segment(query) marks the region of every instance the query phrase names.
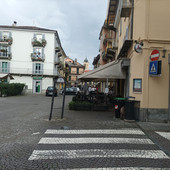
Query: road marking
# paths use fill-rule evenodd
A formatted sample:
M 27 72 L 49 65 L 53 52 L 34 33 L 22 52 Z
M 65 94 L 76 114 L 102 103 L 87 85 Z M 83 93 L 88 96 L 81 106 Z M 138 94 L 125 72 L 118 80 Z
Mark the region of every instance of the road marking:
M 117 130 L 108 129 L 102 130 L 104 129 L 92 130 L 55 130 L 49 129 L 44 133 L 47 134 L 128 134 L 141 135 L 145 135 L 144 132 L 140 131 L 142 130 L 134 129 L 115 129 Z
M 109 167 L 105 168 L 84 168 L 74 169 L 70 169 L 70 168 L 66 170 L 162 170 L 162 168 L 152 168 L 138 167 L 118 167 L 120 168 L 112 167 Z M 164 170 L 168 170 L 168 168 L 164 168 Z M 60 169 L 63 170 L 65 169 Z
M 133 138 L 89 138 L 91 137 L 83 138 L 57 138 L 44 137 L 40 139 L 39 144 L 82 144 L 99 143 L 109 143 L 113 144 L 116 143 L 120 144 L 121 142 L 121 144 L 125 143 L 134 144 L 155 144 L 149 139 Z
M 156 132 L 156 133 L 165 138 L 169 140 L 170 140 L 170 132 Z
M 159 150 L 139 150 L 121 149 L 116 150 L 100 149 L 93 149 L 87 150 L 89 149 L 85 149 L 83 150 L 34 150 L 32 154 L 29 159 L 30 160 L 49 159 L 68 159 L 87 158 L 141 158 L 160 159 L 169 159 L 169 158 L 163 151 Z

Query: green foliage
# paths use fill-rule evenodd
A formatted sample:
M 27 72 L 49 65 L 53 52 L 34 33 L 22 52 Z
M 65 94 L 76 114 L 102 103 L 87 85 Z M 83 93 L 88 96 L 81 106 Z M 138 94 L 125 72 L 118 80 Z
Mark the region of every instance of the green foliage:
M 4 95 L 7 96 L 12 96 L 21 95 L 22 92 L 25 85 L 26 84 L 16 83 L 10 83 L 12 84 L 5 83 L 1 83 L 0 86 L 0 96 Z

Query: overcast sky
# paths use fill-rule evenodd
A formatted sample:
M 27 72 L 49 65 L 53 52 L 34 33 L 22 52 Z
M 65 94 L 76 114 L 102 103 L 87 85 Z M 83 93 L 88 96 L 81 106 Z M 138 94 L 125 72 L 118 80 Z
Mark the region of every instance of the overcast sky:
M 77 58 L 78 62 L 82 64 L 86 56 L 89 61 L 91 68 L 92 66 L 93 59 L 99 52 L 99 34 L 102 26 L 106 17 L 107 4 L 107 0 L 0 0 L 0 8 L 1 14 L 0 21 L 0 25 L 12 25 L 13 21 L 17 21 L 17 26 L 35 26 L 40 27 L 57 30 L 64 50 L 66 53 L 66 55 L 73 59 Z

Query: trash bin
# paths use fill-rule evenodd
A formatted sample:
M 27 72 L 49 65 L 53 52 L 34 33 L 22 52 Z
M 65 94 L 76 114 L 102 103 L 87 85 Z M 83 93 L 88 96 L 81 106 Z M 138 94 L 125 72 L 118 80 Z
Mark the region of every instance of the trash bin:
M 116 118 L 120 118 L 120 111 L 121 107 L 125 105 L 125 102 L 126 98 L 115 98 L 114 101 L 115 112 L 115 116 Z
M 135 109 L 135 100 L 126 100 L 125 103 L 125 119 L 128 120 L 136 120 Z

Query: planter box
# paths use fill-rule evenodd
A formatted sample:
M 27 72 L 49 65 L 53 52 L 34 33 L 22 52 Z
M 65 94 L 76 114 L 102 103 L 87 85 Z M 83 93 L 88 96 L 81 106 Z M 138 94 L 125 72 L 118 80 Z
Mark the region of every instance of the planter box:
M 69 110 L 79 110 L 84 111 L 82 110 L 88 111 L 92 110 L 92 107 L 91 106 L 83 105 L 78 105 L 74 104 L 74 105 L 69 106 Z

